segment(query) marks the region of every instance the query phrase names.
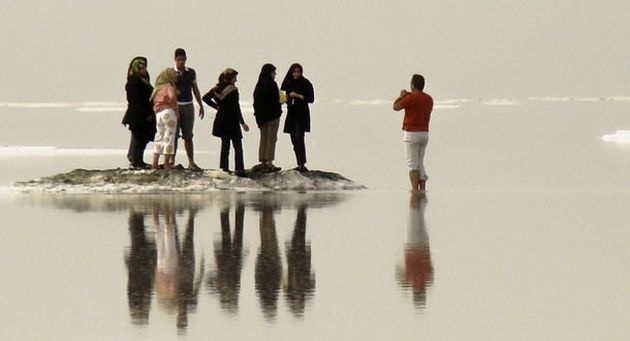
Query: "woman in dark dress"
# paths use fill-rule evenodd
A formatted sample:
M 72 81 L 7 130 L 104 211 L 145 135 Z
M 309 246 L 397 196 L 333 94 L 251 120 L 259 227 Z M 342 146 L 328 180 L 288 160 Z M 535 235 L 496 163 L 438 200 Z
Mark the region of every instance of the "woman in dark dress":
M 275 66 L 271 64 L 265 64 L 262 68 L 253 95 L 253 100 L 254 114 L 256 118 L 256 123 L 260 130 L 259 158 L 260 164 L 253 167 L 254 171 L 271 172 L 279 171 L 281 169 L 273 164 L 275 157 L 275 151 L 280 120 L 282 111 L 280 101 L 280 94 L 277 83 L 275 82 L 276 72 Z
M 286 120 L 285 118 L 284 133 L 290 134 L 291 139 L 297 162 L 298 167 L 294 169 L 302 172 L 308 171 L 305 165 L 306 161 L 305 132 L 310 132 L 310 114 L 309 103 L 314 103 L 314 91 L 311 82 L 303 76 L 303 67 L 296 63 L 291 66 L 284 79 L 281 86 L 281 90 L 286 92 L 288 110 Z
M 245 122 L 240 107 L 238 90 L 236 86 L 238 72 L 234 69 L 228 68 L 222 72 L 219 77 L 218 84 L 203 96 L 203 101 L 210 106 L 218 110 L 214 120 L 212 134 L 217 137 L 221 138 L 220 168 L 229 173 L 229 164 L 228 160 L 229 154 L 230 142 L 234 148 L 235 154 L 235 164 L 236 176 L 246 177 L 244 166 L 241 125 L 246 132 L 250 129 Z
M 135 57 L 130 63 L 127 75 L 127 82 L 125 87 L 128 106 L 123 119 L 122 124 L 127 125 L 131 133 L 131 139 L 127 157 L 131 167 L 145 169 L 151 167 L 143 161 L 144 152 L 148 142 L 154 139 L 156 131 L 155 118 L 155 114 L 153 110 L 153 104 L 150 99 L 153 89 L 150 83 L 150 78 L 147 69 L 147 59 L 144 57 Z

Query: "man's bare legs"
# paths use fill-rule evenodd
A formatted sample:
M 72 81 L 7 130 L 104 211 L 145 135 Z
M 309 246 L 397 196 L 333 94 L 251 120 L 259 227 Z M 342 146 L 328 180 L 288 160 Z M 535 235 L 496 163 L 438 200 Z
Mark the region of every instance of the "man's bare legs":
M 419 191 L 423 192 L 426 191 L 426 180 L 422 180 L 420 177 L 420 172 L 416 170 L 412 170 L 414 171 L 409 171 L 409 178 L 411 186 L 412 191 Z
M 195 169 L 199 168 L 194 161 L 194 147 L 192 138 L 187 140 L 184 140 L 185 148 L 188 159 L 188 168 L 191 169 Z

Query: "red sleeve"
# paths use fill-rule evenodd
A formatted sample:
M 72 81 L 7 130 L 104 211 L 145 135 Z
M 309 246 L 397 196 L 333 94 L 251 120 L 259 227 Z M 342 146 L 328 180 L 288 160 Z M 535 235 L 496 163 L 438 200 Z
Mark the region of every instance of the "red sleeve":
M 399 101 L 400 106 L 406 109 L 409 105 L 411 94 L 408 95 L 402 98 L 400 102 Z

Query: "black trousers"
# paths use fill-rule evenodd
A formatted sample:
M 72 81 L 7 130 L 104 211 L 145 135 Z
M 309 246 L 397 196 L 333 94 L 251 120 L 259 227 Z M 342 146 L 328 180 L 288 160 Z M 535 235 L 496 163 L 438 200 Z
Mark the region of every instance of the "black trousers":
M 127 157 L 130 163 L 134 166 L 141 166 L 144 162 L 143 160 L 144 152 L 149 141 L 145 139 L 139 138 L 132 133 L 128 152 Z
M 221 140 L 220 168 L 225 171 L 229 171 L 229 160 L 230 143 L 233 145 L 235 154 L 235 170 L 238 172 L 244 171 L 244 164 L 242 143 L 242 139 L 238 138 L 232 138 L 222 137 Z
M 302 165 L 306 164 L 306 157 L 305 136 L 305 132 L 300 129 L 295 129 L 290 133 L 291 141 L 293 145 L 293 149 L 296 157 L 297 164 Z

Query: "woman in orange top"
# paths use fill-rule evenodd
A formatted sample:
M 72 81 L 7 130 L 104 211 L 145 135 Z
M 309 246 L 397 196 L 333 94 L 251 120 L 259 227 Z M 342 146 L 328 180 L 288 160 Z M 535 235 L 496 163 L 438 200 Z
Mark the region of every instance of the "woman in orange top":
M 428 135 L 430 118 L 433 107 L 433 100 L 431 96 L 423 91 L 425 82 L 424 77 L 418 74 L 414 74 L 411 80 L 411 93 L 405 89 L 401 90 L 399 97 L 393 102 L 393 109 L 396 111 L 405 110 L 403 124 L 404 136 L 403 140 L 406 146 L 407 160 L 409 171 L 409 177 L 411 185 L 413 191 L 425 191 L 428 177 L 423 163 L 426 147 L 428 143 Z
M 179 119 L 179 114 L 177 102 L 177 96 L 174 84 L 177 78 L 177 72 L 172 68 L 167 68 L 160 73 L 157 77 L 155 87 L 151 97 L 154 104 L 154 111 L 156 114 L 156 124 L 157 134 L 155 140 L 155 150 L 152 165 L 152 169 L 157 169 L 160 155 L 164 153 L 164 170 L 171 170 L 174 162 L 174 153 L 177 123 Z

